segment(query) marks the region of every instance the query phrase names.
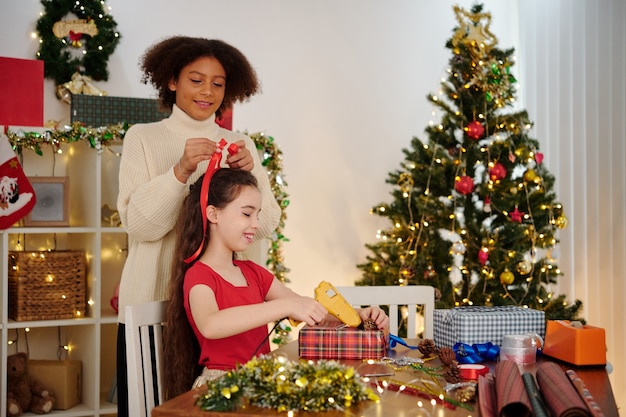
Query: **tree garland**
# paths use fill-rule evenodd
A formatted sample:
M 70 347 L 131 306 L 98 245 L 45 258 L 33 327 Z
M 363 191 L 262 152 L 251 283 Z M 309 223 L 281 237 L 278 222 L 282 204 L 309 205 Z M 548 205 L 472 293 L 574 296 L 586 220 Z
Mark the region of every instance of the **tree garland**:
M 104 0 L 40 0 L 45 11 L 38 20 L 36 26 L 40 41 L 40 47 L 37 53 L 37 58 L 44 61 L 44 77 L 53 79 L 58 86 L 72 79 L 73 74 L 77 73 L 88 76 L 95 80 L 108 80 L 109 73 L 107 66 L 109 57 L 114 51 L 121 38 L 120 34 L 116 30 L 117 24 L 111 15 L 104 11 Z M 74 14 L 79 20 L 61 20 L 70 13 Z M 79 51 L 79 56 L 72 56 L 72 49 Z
M 99 127 L 91 127 L 85 126 L 79 122 L 75 122 L 63 128 L 56 128 L 40 132 L 19 130 L 18 132 L 13 132 L 7 129 L 6 134 L 14 151 L 19 155 L 26 149 L 34 152 L 39 155 L 43 155 L 43 147 L 50 146 L 55 153 L 60 151 L 63 144 L 79 142 L 87 142 L 91 148 L 101 152 L 115 142 L 123 140 L 130 124 L 124 123 Z M 289 204 L 288 195 L 285 189 L 287 184 L 284 180 L 282 174 L 282 151 L 275 145 L 273 137 L 260 132 L 249 134 L 245 133 L 252 139 L 258 150 L 263 152 L 262 165 L 267 169 L 272 191 L 281 209 L 281 215 L 279 224 L 273 235 L 269 238 L 271 242 L 268 251 L 266 265 L 279 280 L 285 283 L 291 282 L 287 279 L 286 274 L 289 270 L 284 264 L 284 259 L 282 255 L 282 243 L 289 241 L 283 234 L 286 217 L 286 209 Z M 288 331 L 277 331 L 279 336 L 275 342 L 280 345 L 285 341 Z

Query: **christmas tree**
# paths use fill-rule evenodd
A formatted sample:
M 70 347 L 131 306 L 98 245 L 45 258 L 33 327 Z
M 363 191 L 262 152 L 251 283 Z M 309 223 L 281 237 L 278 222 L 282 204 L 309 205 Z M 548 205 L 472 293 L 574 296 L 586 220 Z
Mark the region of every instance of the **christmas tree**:
M 538 141 L 528 136 L 532 125 L 526 111 L 513 111 L 517 81 L 511 72 L 514 49 L 499 50 L 496 37 L 489 30 L 491 15 L 478 3 L 469 11 L 455 6 L 454 10 L 458 24 L 445 46 L 452 51 L 447 78 L 441 82 L 441 94 L 429 94 L 427 98 L 441 116 L 440 121 L 431 124 L 425 129 L 428 139 L 427 144 L 414 136 L 399 170 L 390 173 L 387 182 L 393 186 L 391 203 L 382 203 L 372 209 L 372 214 L 388 218 L 391 227 L 377 232 L 378 242 L 365 245 L 371 253 L 358 268 L 364 272 L 357 285 L 432 285 L 438 290 L 437 308 L 470 305 L 515 305 L 544 310 L 548 319 L 575 319 L 582 306 L 582 302 L 567 303 L 564 295 L 554 295 L 552 288 L 561 274 L 552 251 L 558 242 L 557 231 L 567 226 L 567 217 L 553 190 L 554 178 L 543 163 Z

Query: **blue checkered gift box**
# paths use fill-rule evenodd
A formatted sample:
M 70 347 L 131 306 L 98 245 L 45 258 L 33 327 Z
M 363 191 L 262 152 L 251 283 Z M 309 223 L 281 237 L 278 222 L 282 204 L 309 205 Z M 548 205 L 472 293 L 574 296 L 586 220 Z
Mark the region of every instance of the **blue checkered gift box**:
M 467 306 L 448 309 L 434 309 L 434 342 L 439 347 L 452 347 L 458 342 L 469 344 L 485 343 L 490 342 L 501 346 L 503 335 L 510 334 L 518 334 L 535 333 L 545 338 L 545 315 L 543 311 L 513 306 Z

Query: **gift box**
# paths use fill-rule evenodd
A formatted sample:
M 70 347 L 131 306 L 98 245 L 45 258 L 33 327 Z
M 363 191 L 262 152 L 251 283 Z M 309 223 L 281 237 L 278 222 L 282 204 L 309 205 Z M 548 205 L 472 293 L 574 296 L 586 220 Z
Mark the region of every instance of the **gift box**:
M 602 328 L 586 325 L 579 322 L 572 322 L 565 320 L 557 320 L 559 321 L 548 320 L 546 330 L 545 345 L 543 349 L 544 354 L 552 357 L 578 366 L 589 365 L 606 365 L 606 353 L 605 330 Z
M 0 90 L 3 98 L 0 102 L 0 125 L 13 126 L 43 126 L 44 61 L 36 60 L 0 57 Z
M 545 334 L 545 315 L 543 311 L 513 306 L 467 306 L 450 309 L 434 309 L 434 342 L 439 347 L 452 347 L 458 342 L 471 345 L 490 342 L 496 345 L 501 345 L 503 336 L 509 334 L 515 335 L 536 334 L 543 338 Z
M 305 325 L 299 332 L 299 357 L 307 359 L 379 359 L 386 355 L 388 344 L 388 335 L 382 330 L 362 330 L 348 326 L 340 322 L 323 322 L 315 326 Z
M 98 127 L 122 123 L 126 123 L 130 124 L 156 122 L 161 120 L 169 116 L 171 112 L 160 109 L 158 100 L 154 99 L 124 97 L 102 96 L 76 94 L 71 97 L 71 122 L 80 122 L 86 126 Z
M 82 393 L 82 365 L 81 361 L 73 360 L 35 360 L 31 359 L 28 363 L 28 371 L 31 376 L 41 382 L 55 398 L 55 404 L 53 408 L 59 410 L 65 410 L 73 407 L 81 403 Z

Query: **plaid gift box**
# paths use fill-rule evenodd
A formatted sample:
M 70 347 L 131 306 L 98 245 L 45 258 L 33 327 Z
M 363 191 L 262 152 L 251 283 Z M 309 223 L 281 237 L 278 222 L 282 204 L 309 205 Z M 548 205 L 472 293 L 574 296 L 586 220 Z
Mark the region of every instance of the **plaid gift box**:
M 379 359 L 385 356 L 388 344 L 387 336 L 383 330 L 360 330 L 338 322 L 323 322 L 316 326 L 305 325 L 299 332 L 299 357 L 307 359 Z
M 469 306 L 450 309 L 434 309 L 434 342 L 439 347 L 453 347 L 455 343 L 459 342 L 471 345 L 490 342 L 497 345 L 501 345 L 503 336 L 509 334 L 521 334 L 534 333 L 544 338 L 545 332 L 545 315 L 543 311 L 513 306 Z

